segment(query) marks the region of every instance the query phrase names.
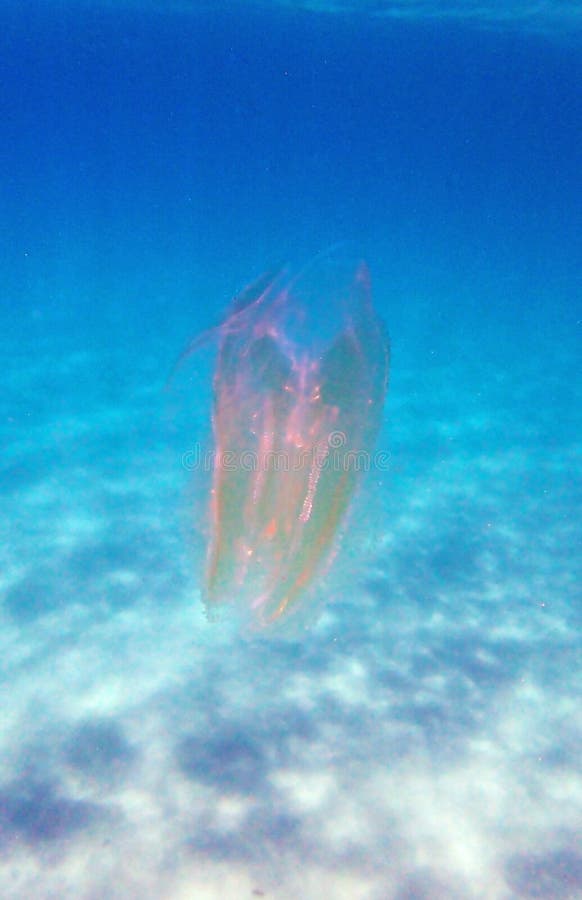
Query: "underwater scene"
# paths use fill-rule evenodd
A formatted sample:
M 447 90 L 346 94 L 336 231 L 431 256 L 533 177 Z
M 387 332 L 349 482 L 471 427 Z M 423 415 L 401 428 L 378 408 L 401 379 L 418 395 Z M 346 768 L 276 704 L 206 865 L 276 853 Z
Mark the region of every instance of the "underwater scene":
M 192 0 L 5 0 L 0 11 L 0 558 L 0 897 L 6 900 L 509 900 L 582 898 L 582 474 L 582 2 L 420 0 L 197 3 Z

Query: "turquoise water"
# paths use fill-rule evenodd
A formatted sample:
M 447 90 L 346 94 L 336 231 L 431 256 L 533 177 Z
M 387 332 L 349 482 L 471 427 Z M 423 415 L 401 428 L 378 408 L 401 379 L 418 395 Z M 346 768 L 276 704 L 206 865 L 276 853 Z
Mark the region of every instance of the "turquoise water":
M 580 730 L 580 434 L 582 13 L 578 4 L 440 4 L 349 4 L 259 7 L 47 2 L 4 6 L 0 15 L 0 140 L 1 565 L 0 895 L 7 898 L 272 898 L 350 900 L 572 898 L 582 897 Z M 366 474 L 332 569 L 320 578 L 312 601 L 322 615 L 301 635 L 249 640 L 229 616 L 209 623 L 200 602 L 207 482 L 190 474 L 183 459 L 195 442 L 209 443 L 214 359 L 211 346 L 193 358 L 171 394 L 163 390 L 175 360 L 194 335 L 220 321 L 234 294 L 272 265 L 305 259 L 344 240 L 356 245 L 371 269 L 374 301 L 391 334 L 392 364 L 385 419 L 377 446 L 390 464 Z

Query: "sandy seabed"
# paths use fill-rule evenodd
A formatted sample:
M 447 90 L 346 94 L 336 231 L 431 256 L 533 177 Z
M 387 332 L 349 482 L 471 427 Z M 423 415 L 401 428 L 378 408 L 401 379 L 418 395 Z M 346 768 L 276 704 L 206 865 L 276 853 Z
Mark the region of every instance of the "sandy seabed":
M 370 474 L 334 569 L 319 586 L 330 597 L 320 618 L 301 640 L 244 640 L 229 619 L 214 625 L 205 620 L 179 509 L 184 495 L 179 440 L 168 434 L 149 360 L 121 396 L 84 388 L 109 360 L 64 348 L 56 365 L 50 348 L 10 372 L 3 412 L 1 567 L 0 893 L 5 900 L 64 898 L 280 898 L 284 900 L 430 900 L 582 897 L 582 856 L 575 836 L 582 814 L 582 777 L 580 772 L 579 583 L 573 550 L 580 537 L 576 444 L 548 439 L 557 401 L 536 404 L 549 384 L 536 369 L 513 367 L 510 387 L 503 366 L 488 372 L 487 388 L 460 362 L 434 368 L 420 380 L 413 367 L 396 369 L 389 401 L 391 471 Z

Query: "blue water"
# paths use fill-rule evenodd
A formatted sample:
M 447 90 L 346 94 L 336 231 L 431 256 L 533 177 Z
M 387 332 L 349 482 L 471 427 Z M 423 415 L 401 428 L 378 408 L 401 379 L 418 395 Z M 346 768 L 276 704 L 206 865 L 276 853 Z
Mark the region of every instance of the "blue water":
M 245 898 L 407 900 L 582 898 L 580 730 L 580 438 L 582 14 L 577 5 L 515 3 L 496 15 L 493 5 L 409 4 L 407 17 L 378 15 L 398 4 L 369 4 L 367 13 L 239 6 L 197 10 L 193 4 L 96 3 L 5 3 L 0 14 L 0 140 L 1 564 L 0 895 L 4 898 Z M 344 239 L 357 245 L 372 271 L 374 302 L 391 332 L 392 364 L 386 418 L 378 446 L 391 455 L 389 470 L 368 473 L 332 570 L 317 584 L 323 613 L 301 639 L 248 641 L 231 621 L 208 623 L 199 600 L 206 527 L 199 518 L 201 485 L 192 483 L 182 459 L 195 440 L 209 440 L 212 351 L 196 357 L 170 400 L 163 388 L 177 356 L 195 333 L 220 321 L 233 295 L 264 270 L 287 260 L 304 260 Z

